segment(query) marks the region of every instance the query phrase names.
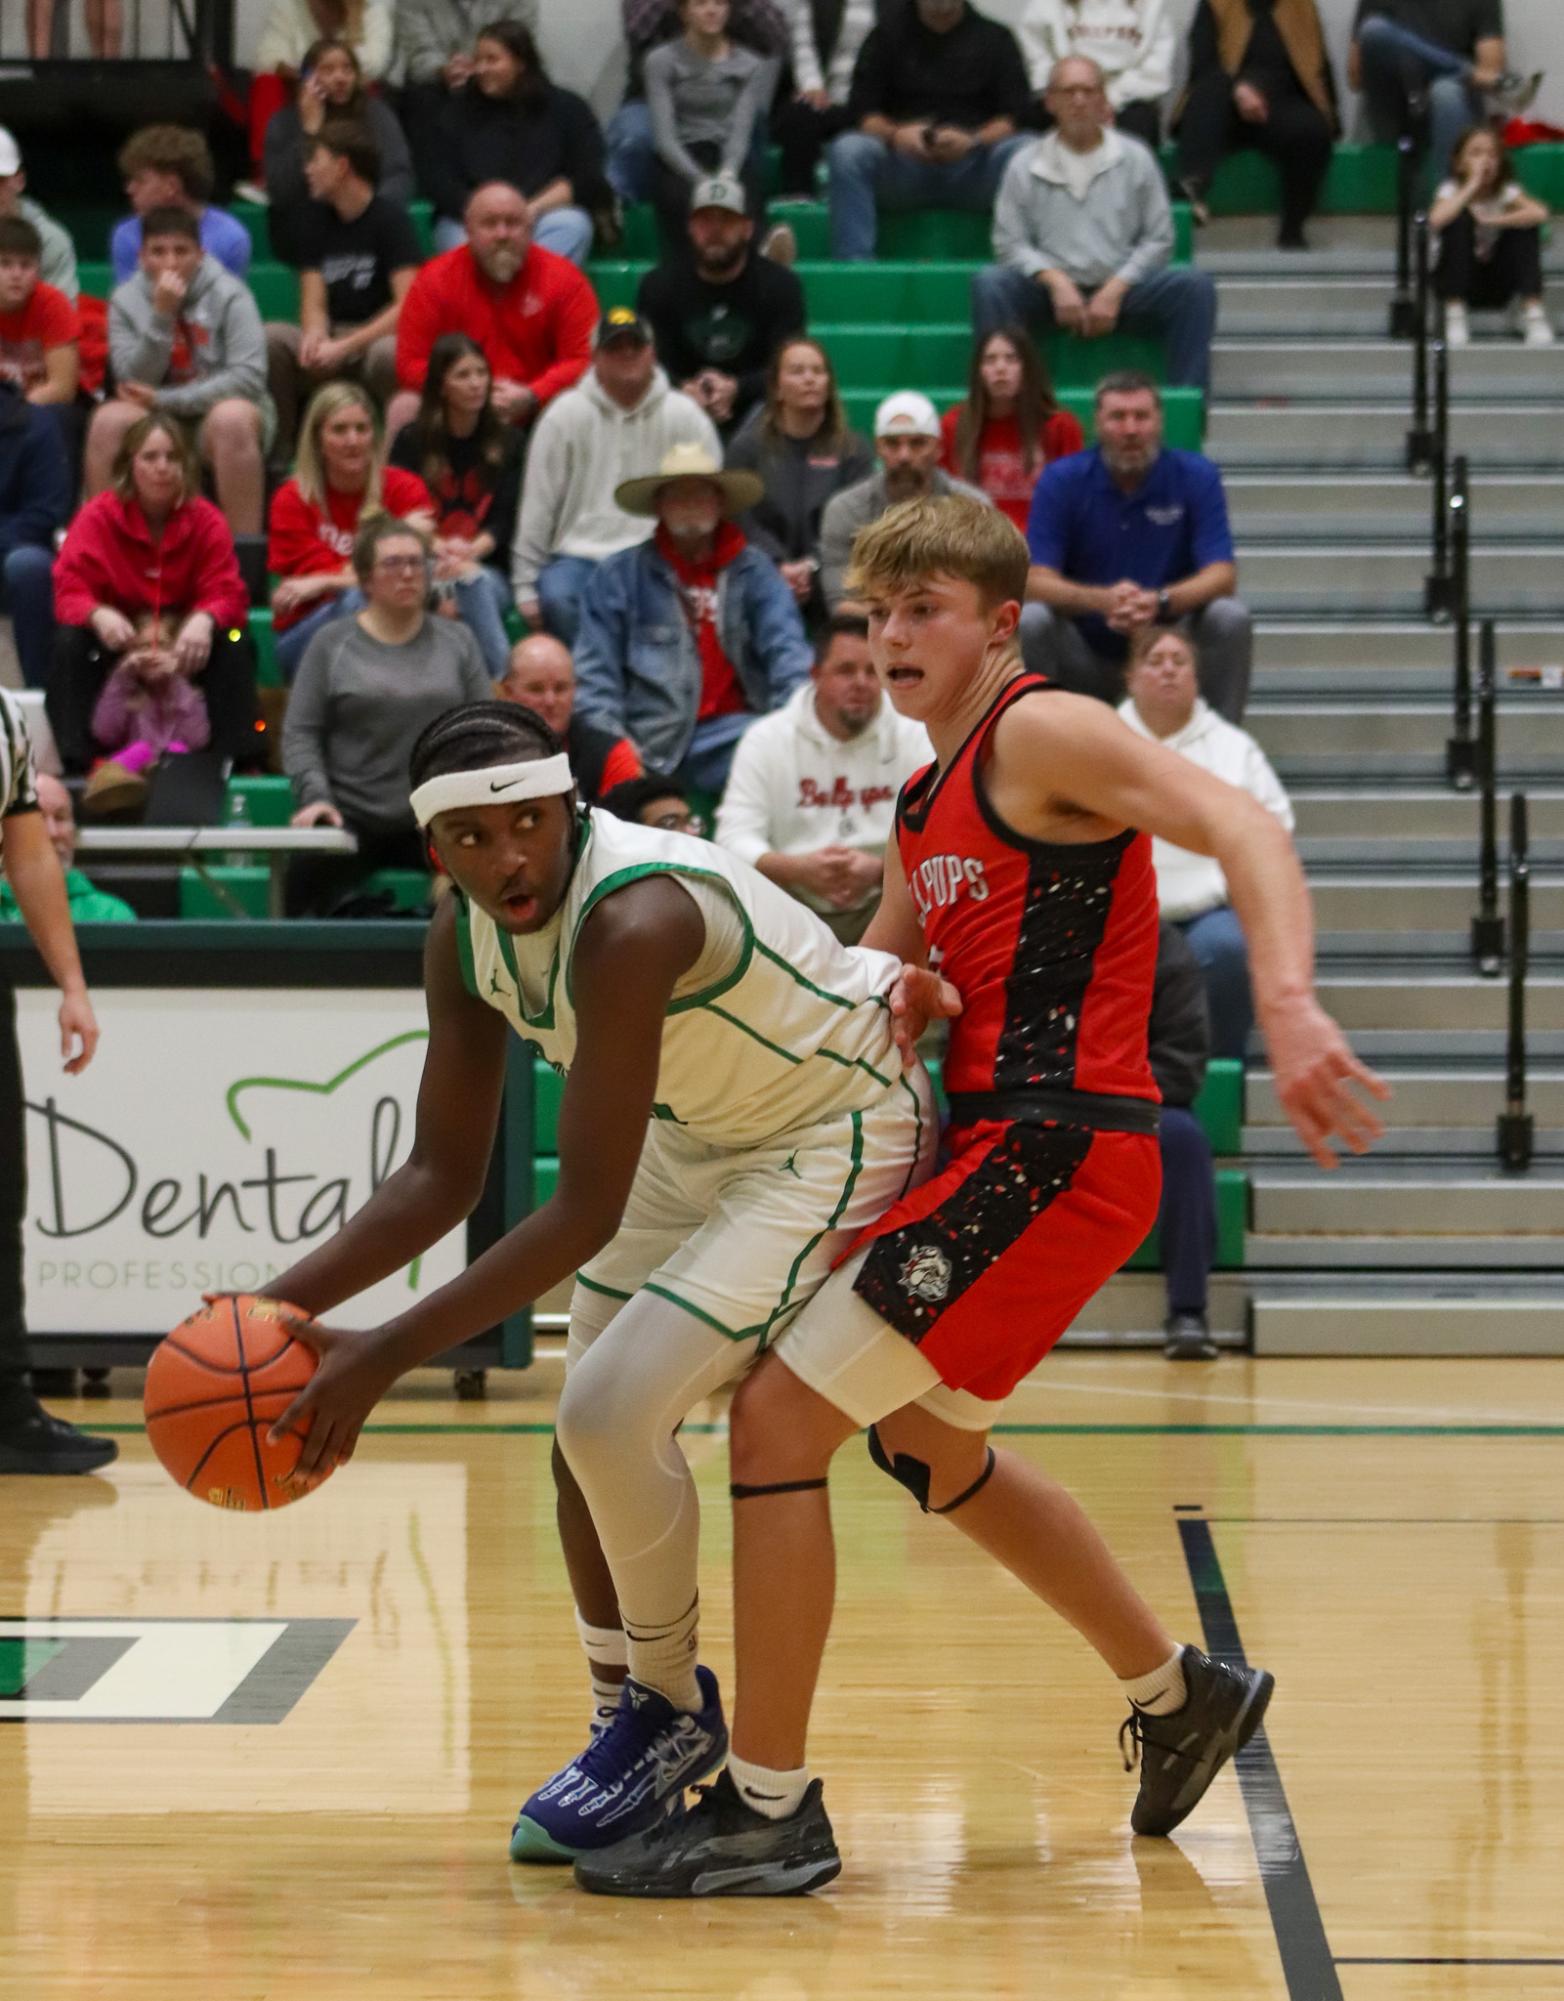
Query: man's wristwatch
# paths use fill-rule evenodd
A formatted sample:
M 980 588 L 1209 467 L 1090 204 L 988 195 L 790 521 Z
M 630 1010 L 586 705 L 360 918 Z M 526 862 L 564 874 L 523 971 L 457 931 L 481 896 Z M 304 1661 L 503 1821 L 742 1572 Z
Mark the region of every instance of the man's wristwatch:
M 1158 591 L 1156 601 L 1156 622 L 1164 626 L 1175 622 L 1177 617 L 1172 604 L 1171 593 L 1165 588 Z

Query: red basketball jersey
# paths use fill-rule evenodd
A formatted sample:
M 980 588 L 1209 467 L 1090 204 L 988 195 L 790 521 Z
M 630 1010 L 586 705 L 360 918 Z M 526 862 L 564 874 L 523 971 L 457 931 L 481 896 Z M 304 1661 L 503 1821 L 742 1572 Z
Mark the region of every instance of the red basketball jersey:
M 1030 841 L 1004 826 L 986 795 L 983 774 L 993 729 L 1011 703 L 1053 691 L 1042 676 L 1023 675 L 1008 683 L 945 770 L 931 764 L 907 782 L 897 804 L 897 841 L 905 876 L 926 939 L 929 963 L 958 987 L 965 1009 L 953 1022 L 943 1076 L 949 1093 L 980 1093 L 1035 1088 L 1158 1099 L 1148 1061 L 1147 1036 L 1158 944 L 1158 904 L 1149 837 L 1131 829 L 1101 843 L 1053 844 Z

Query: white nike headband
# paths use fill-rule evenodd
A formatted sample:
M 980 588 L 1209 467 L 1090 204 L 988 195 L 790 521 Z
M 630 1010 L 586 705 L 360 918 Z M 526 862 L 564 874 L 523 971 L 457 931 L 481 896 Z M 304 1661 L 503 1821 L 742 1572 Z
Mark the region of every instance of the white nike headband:
M 441 812 L 517 802 L 567 793 L 576 784 L 567 753 L 561 752 L 549 757 L 444 774 L 431 778 L 412 791 L 410 803 L 420 828 L 424 828 Z

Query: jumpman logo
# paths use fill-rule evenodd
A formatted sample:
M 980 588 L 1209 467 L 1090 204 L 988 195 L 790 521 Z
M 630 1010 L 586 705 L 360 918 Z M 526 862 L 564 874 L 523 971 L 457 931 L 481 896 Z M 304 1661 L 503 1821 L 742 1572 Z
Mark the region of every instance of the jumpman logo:
M 510 991 L 506 985 L 500 981 L 497 969 L 491 969 L 491 978 L 489 990 L 489 996 L 508 997 Z
M 802 1182 L 802 1176 L 796 1165 L 796 1152 L 788 1157 L 782 1164 L 779 1171 L 785 1173 L 791 1173 Z

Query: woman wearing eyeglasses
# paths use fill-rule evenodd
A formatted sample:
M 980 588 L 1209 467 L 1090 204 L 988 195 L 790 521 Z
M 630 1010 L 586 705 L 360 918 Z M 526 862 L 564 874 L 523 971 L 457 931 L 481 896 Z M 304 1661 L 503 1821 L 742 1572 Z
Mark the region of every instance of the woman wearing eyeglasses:
M 283 727 L 283 763 L 295 794 L 294 826 L 346 828 L 358 838 L 356 855 L 304 855 L 290 866 L 287 888 L 288 914 L 326 916 L 378 868 L 427 868 L 426 853 L 408 802 L 407 773 L 412 745 L 430 721 L 455 705 L 489 699 L 490 684 L 478 643 L 466 625 L 427 612 L 432 546 L 422 530 L 392 516 L 379 515 L 359 530 L 353 549 L 353 568 L 364 600 L 363 609 L 318 631 L 305 648 Z

